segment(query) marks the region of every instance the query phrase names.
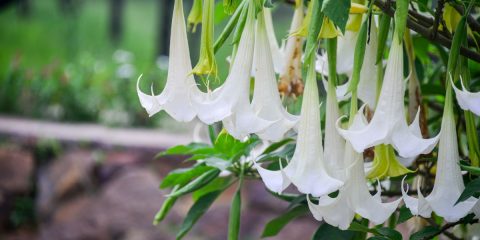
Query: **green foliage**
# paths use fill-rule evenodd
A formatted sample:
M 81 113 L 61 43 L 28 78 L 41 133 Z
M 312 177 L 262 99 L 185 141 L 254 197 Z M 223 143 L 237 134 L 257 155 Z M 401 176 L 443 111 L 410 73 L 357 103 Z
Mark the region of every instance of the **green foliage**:
M 477 193 L 480 192 L 480 178 L 476 178 L 468 183 L 456 203 L 456 204 L 460 202 L 464 201 L 473 196 Z
M 156 225 L 162 221 L 163 221 L 175 203 L 177 199 L 177 197 L 169 196 L 171 197 L 167 197 L 162 205 L 162 206 L 155 216 L 154 219 L 153 224 Z M 179 185 L 176 185 L 172 190 L 172 192 L 174 192 L 178 189 Z
M 410 240 L 421 240 L 426 239 L 439 231 L 439 228 L 434 226 L 428 226 L 415 233 L 410 236 Z
M 345 33 L 346 25 L 348 20 L 351 2 L 350 0 L 323 0 L 322 9 L 321 9 L 325 16 L 326 16 L 343 32 L 341 33 Z
M 198 199 L 190 209 L 187 214 L 187 215 L 182 224 L 181 228 L 176 237 L 177 240 L 183 238 L 191 229 L 194 225 L 208 209 L 213 203 L 216 199 L 221 193 L 223 191 L 216 191 L 207 194 Z
M 354 238 L 356 234 L 354 231 L 348 231 L 350 230 L 343 231 L 339 229 L 328 224 L 321 224 L 319 228 L 317 229 L 312 238 L 312 240 L 323 240 L 336 239 L 349 240 L 354 239 Z
M 304 205 L 298 205 L 285 213 L 276 218 L 273 219 L 267 223 L 263 231 L 262 236 L 263 237 L 269 237 L 277 235 L 289 222 L 296 218 L 300 216 L 306 215 L 308 212 L 308 207 Z

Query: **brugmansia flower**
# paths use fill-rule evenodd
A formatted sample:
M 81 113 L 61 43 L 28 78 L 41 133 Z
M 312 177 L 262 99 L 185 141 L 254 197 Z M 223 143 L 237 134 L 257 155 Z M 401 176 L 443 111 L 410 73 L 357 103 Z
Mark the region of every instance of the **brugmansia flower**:
M 377 66 L 375 61 L 378 47 L 377 30 L 376 25 L 372 23 L 370 31 L 370 41 L 367 43 L 365 53 L 364 60 L 360 74 L 360 79 L 358 87 L 358 97 L 372 109 L 374 109 L 376 105 L 377 81 L 376 83 Z M 358 36 L 358 32 L 346 31 L 344 36 L 338 36 L 337 59 L 337 73 L 342 74 L 346 74 L 350 79 L 352 74 L 355 48 Z M 328 55 L 324 54 L 317 59 L 316 66 L 317 71 L 325 75 L 328 75 Z M 350 94 L 348 90 L 350 84 L 350 80 L 344 84 L 336 87 L 336 89 L 338 100 L 342 101 L 350 98 Z
M 320 122 L 320 116 L 317 83 L 316 85 L 315 76 L 314 64 L 310 64 L 307 77 L 307 82 L 303 98 L 296 148 L 292 158 L 287 166 L 278 171 L 273 171 L 261 168 L 258 164 L 256 166 L 266 186 L 272 191 L 280 193 L 288 186 L 290 182 L 294 184 L 300 192 L 317 196 L 321 196 L 338 190 L 344 183 L 330 176 L 325 165 L 322 143 L 322 138 Z
M 173 10 L 170 45 L 170 52 L 168 74 L 166 85 L 164 89 L 160 95 L 154 96 L 152 91 L 152 96 L 142 92 L 139 87 L 140 76 L 137 82 L 137 93 L 141 104 L 151 116 L 160 111 L 164 110 L 176 120 L 184 122 L 190 121 L 196 116 L 197 111 L 190 102 L 190 95 L 200 95 L 201 93 L 195 86 L 195 80 L 191 74 L 192 69 L 191 64 L 188 44 L 184 17 L 182 0 L 175 0 L 174 10 Z
M 320 121 L 320 108 L 317 84 L 316 84 L 314 64 L 312 63 L 309 68 L 307 77 L 307 81 L 302 103 L 297 142 L 294 154 L 290 162 L 284 169 L 287 176 L 298 189 L 302 193 L 310 194 L 314 196 L 321 196 L 338 190 L 344 183 L 330 176 L 327 171 L 324 159 L 322 143 L 322 137 Z
M 347 166 L 346 173 L 345 185 L 340 188 L 338 195 L 334 198 L 327 196 L 320 197 L 317 204 L 312 203 L 308 197 L 307 198 L 309 208 L 315 218 L 319 221 L 323 220 L 332 226 L 336 226 L 343 230 L 347 229 L 354 217 L 355 213 L 363 217 L 368 219 L 375 224 L 380 224 L 386 221 L 395 210 L 402 199 L 387 203 L 382 203 L 381 196 L 381 188 L 377 187 L 377 193 L 373 196 L 370 194 L 365 177 L 363 165 L 363 158 L 361 154 L 354 151 L 351 145 L 347 141 L 344 151 L 344 165 Z M 356 129 L 361 123 L 359 118 L 355 118 L 351 128 Z
M 362 129 L 353 129 L 345 130 L 340 128 L 337 123 L 337 128 L 341 135 L 350 143 L 357 152 L 362 152 L 367 148 L 381 144 L 391 144 L 397 151 L 400 156 L 405 157 L 412 157 L 430 152 L 434 147 L 438 140 L 438 136 L 430 139 L 424 139 L 415 135 L 411 129 L 414 127 L 407 125 L 405 117 L 404 102 L 403 102 L 405 89 L 403 77 L 403 52 L 402 43 L 395 32 L 389 56 L 388 62 L 380 95 L 374 115 L 370 123 Z
M 344 180 L 345 176 L 345 168 L 343 159 L 344 151 L 345 141 L 339 134 L 337 130 L 336 132 L 335 125 L 336 121 L 340 116 L 336 93 L 334 83 L 332 78 L 328 82 L 326 105 L 325 133 L 325 148 L 324 152 L 325 162 L 328 170 L 331 175 L 337 179 Z
M 255 23 L 254 18 L 255 10 L 252 2 L 250 2 L 246 22 L 238 47 L 237 53 L 234 59 L 228 76 L 224 84 L 210 93 L 207 93 L 201 96 L 193 96 L 193 103 L 199 111 L 198 114 L 199 119 L 208 124 L 223 120 L 224 126 L 234 137 L 241 139 L 250 133 L 260 132 L 273 123 L 273 122 L 260 118 L 251 106 L 249 98 L 250 80 L 250 76 L 252 65 L 254 46 L 254 31 Z
M 253 109 L 259 117 L 271 121 L 276 121 L 274 123 L 262 131 L 258 132 L 259 137 L 266 140 L 274 141 L 278 141 L 282 139 L 285 133 L 297 124 L 299 117 L 291 114 L 283 107 L 279 94 L 277 90 L 275 72 L 274 72 L 271 52 L 269 46 L 269 40 L 266 32 L 265 19 L 260 15 L 257 20 L 254 61 L 261 64 L 255 65 L 255 85 L 252 102 Z
M 453 110 L 453 104 L 450 85 L 448 86 L 444 113 L 442 120 L 438 152 L 437 169 L 435 179 L 435 184 L 432 191 L 428 197 L 424 198 L 418 189 L 418 199 L 408 196 L 402 188 L 402 193 L 406 206 L 410 209 L 413 214 L 425 217 L 430 217 L 432 210 L 438 215 L 442 217 L 449 222 L 454 222 L 467 215 L 478 201 L 476 198 L 471 197 L 465 201 L 455 204 L 458 199 L 465 188 L 459 164 L 459 157 L 457 135 Z
M 263 9 L 264 15 L 266 28 L 272 56 L 275 72 L 279 74 L 283 72 L 285 67 L 284 52 L 284 46 L 280 47 L 279 47 L 275 33 L 273 25 L 272 17 L 270 8 L 265 8 Z
M 468 91 L 465 87 L 462 80 L 461 79 L 462 90 L 458 89 L 453 83 L 454 82 L 451 83 L 455 91 L 456 98 L 459 105 L 463 110 L 468 110 L 479 116 L 480 116 L 480 92 L 474 93 Z

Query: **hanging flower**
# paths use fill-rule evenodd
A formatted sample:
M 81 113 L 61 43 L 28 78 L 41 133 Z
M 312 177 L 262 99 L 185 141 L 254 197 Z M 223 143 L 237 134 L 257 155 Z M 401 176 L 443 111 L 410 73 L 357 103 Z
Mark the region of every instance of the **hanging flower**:
M 362 152 L 367 148 L 381 144 L 391 144 L 397 151 L 401 157 L 411 157 L 430 152 L 434 147 L 438 140 L 438 136 L 434 138 L 426 139 L 416 136 L 412 130 L 413 126 L 408 127 L 405 117 L 404 103 L 403 103 L 405 88 L 403 78 L 403 52 L 402 43 L 395 32 L 392 44 L 382 87 L 376 109 L 373 117 L 370 123 L 362 129 L 353 130 L 353 129 L 346 130 L 342 129 L 337 125 L 337 129 L 344 138 L 351 143 L 354 149 L 358 152 Z
M 167 81 L 164 89 L 160 95 L 154 96 L 152 87 L 152 95 L 148 95 L 142 92 L 139 87 L 141 76 L 137 79 L 137 93 L 142 106 L 148 113 L 151 116 L 162 110 L 164 110 L 177 121 L 187 122 L 192 120 L 197 115 L 197 109 L 192 106 L 190 99 L 190 95 L 200 95 L 201 93 L 195 86 L 195 80 L 191 74 L 192 71 L 188 44 L 183 9 L 183 4 L 181 0 L 175 0 L 174 11 L 173 11 L 171 32 L 169 65 L 168 72 Z
M 292 158 L 287 166 L 278 171 L 272 171 L 264 169 L 257 165 L 260 174 L 267 187 L 274 192 L 280 192 L 285 189 L 289 182 L 293 183 L 300 192 L 317 196 L 321 196 L 338 190 L 344 183 L 330 176 L 326 167 L 322 143 L 322 136 L 321 132 L 318 90 L 315 78 L 314 64 L 310 64 L 307 77 L 307 83 L 303 99 L 298 132 L 296 148 Z
M 319 221 L 323 220 L 329 224 L 345 231 L 353 220 L 355 213 L 369 220 L 376 225 L 381 224 L 387 220 L 396 209 L 402 198 L 395 201 L 387 203 L 382 203 L 381 196 L 381 189 L 378 185 L 377 192 L 373 197 L 370 193 L 365 178 L 362 155 L 354 151 L 350 144 L 346 143 L 344 156 L 347 169 L 347 176 L 344 186 L 340 188 L 338 195 L 334 198 L 327 196 L 323 196 L 318 199 L 318 204 L 314 204 L 307 196 L 308 206 L 315 219 Z
M 269 46 L 269 41 L 266 30 L 265 18 L 260 16 L 257 21 L 255 47 L 255 62 L 263 64 L 255 64 L 255 85 L 252 102 L 252 107 L 259 117 L 271 121 L 276 121 L 274 123 L 265 129 L 257 133 L 259 137 L 265 140 L 278 141 L 282 139 L 285 133 L 295 126 L 297 124 L 299 117 L 291 114 L 283 107 L 276 85 L 276 80 L 271 52 Z
M 480 116 L 480 92 L 474 93 L 470 92 L 466 89 L 462 80 L 460 80 L 462 88 L 462 90 L 458 89 L 453 83 L 454 82 L 451 83 L 455 92 L 456 98 L 458 103 L 463 110 L 467 110 L 472 112 L 473 113 L 478 116 Z
M 374 109 L 376 105 L 377 81 L 377 66 L 375 61 L 378 47 L 377 30 L 376 26 L 373 23 L 370 30 L 370 41 L 367 43 L 365 53 L 364 60 L 360 74 L 360 79 L 358 87 L 358 97 L 372 109 Z M 337 59 L 337 73 L 342 74 L 346 74 L 351 79 L 353 69 L 354 53 L 358 36 L 358 32 L 349 31 L 347 30 L 344 36 L 338 36 Z M 351 95 L 348 89 L 350 82 L 350 81 L 336 87 L 338 101 L 343 101 L 349 99 Z M 317 71 L 328 76 L 328 55 L 324 54 L 317 58 L 316 67 Z M 324 86 L 328 86 L 327 85 L 324 81 Z
M 254 16 L 255 13 L 254 4 L 250 1 L 246 22 L 238 47 L 237 53 L 232 64 L 230 72 L 224 84 L 210 93 L 203 94 L 202 96 L 193 96 L 193 103 L 199 111 L 198 114 L 199 119 L 208 124 L 223 120 L 224 126 L 231 135 L 238 139 L 242 139 L 250 133 L 260 132 L 265 129 L 273 123 L 260 117 L 253 109 L 250 103 L 249 93 L 250 85 L 250 75 L 252 66 L 254 46 L 254 29 L 255 25 Z
M 459 157 L 457 135 L 453 110 L 453 102 L 451 94 L 451 87 L 447 85 L 447 94 L 445 102 L 445 107 L 441 126 L 436 173 L 435 180 L 435 184 L 432 191 L 428 197 L 424 198 L 419 189 L 418 192 L 418 199 L 407 195 L 403 188 L 402 193 L 406 206 L 410 209 L 413 214 L 425 217 L 430 217 L 432 210 L 438 215 L 442 217 L 449 222 L 457 221 L 467 215 L 478 201 L 476 198 L 471 197 L 465 201 L 455 204 L 458 199 L 465 188 L 459 164 Z
M 268 39 L 273 60 L 274 68 L 276 73 L 282 73 L 284 70 L 285 66 L 285 62 L 284 45 L 280 47 L 279 47 L 277 39 L 275 33 L 273 24 L 271 11 L 270 8 L 265 8 L 263 9 Z

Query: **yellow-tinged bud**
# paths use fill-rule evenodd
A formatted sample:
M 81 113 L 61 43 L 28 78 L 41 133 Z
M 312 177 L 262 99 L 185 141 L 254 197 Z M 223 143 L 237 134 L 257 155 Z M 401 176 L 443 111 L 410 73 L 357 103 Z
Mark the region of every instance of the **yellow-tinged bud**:
M 215 0 L 207 0 L 203 2 L 202 30 L 201 42 L 200 49 L 200 56 L 197 65 L 193 68 L 192 72 L 197 75 L 216 75 L 217 71 L 217 66 L 215 58 L 213 46 L 214 26 L 214 12 Z
M 196 31 L 196 27 L 202 20 L 202 0 L 194 0 L 194 2 L 191 9 L 187 19 L 188 27 L 192 32 L 195 32 Z
M 351 3 L 350 12 L 348 13 L 353 14 L 362 14 L 367 12 L 368 10 L 368 8 L 362 4 L 354 3 L 353 2 Z
M 334 24 L 328 17 L 324 17 L 322 27 L 319 34 L 319 38 L 334 38 L 340 35 L 340 31 L 338 30 Z
M 382 144 L 374 147 L 375 156 L 373 162 L 373 167 L 369 173 L 368 172 L 367 178 L 371 179 L 377 178 L 382 179 L 386 177 L 395 177 L 403 175 L 409 173 L 414 172 L 407 168 L 402 165 L 397 159 L 395 155 L 393 147 L 390 145 L 386 145 Z

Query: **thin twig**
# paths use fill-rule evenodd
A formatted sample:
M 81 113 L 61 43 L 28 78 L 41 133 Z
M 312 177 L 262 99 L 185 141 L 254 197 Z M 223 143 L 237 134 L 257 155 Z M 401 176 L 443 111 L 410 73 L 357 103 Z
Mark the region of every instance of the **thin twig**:
M 430 29 L 423 26 L 409 17 L 407 20 L 407 26 L 430 41 L 438 43 L 443 46 L 449 48 L 451 47 L 452 40 L 449 38 L 441 34 L 437 34 L 435 38 L 431 35 Z M 462 47 L 459 52 L 464 56 L 477 62 L 480 62 L 480 54 L 471 50 L 467 48 Z M 394 16 L 394 9 L 388 7 L 385 1 L 379 0 L 375 0 L 375 5 L 380 8 L 383 12 L 392 17 Z

